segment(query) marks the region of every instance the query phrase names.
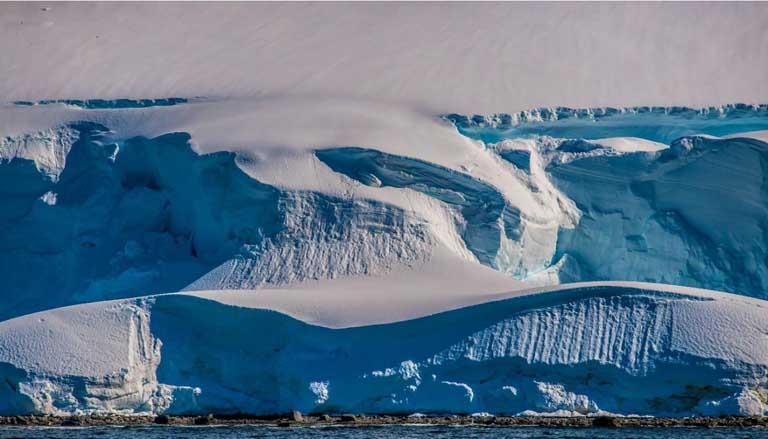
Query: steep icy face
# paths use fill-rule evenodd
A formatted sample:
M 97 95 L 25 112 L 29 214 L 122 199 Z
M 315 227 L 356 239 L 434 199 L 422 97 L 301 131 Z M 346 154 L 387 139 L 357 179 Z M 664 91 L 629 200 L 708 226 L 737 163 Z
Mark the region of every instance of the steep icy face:
M 78 308 L 66 308 L 9 320 L 3 324 L 3 341 L 0 345 L 0 365 L 7 385 L 0 408 L 1 414 L 36 413 L 63 414 L 99 411 L 151 412 L 164 410 L 168 405 L 161 386 L 157 386 L 156 373 L 160 360 L 160 341 L 151 335 L 147 305 L 143 300 L 130 303 L 104 303 L 85 305 Z M 15 368 L 12 364 L 27 364 L 24 370 Z
M 571 230 L 561 229 L 555 260 L 566 255 L 579 266 L 583 280 L 596 279 L 637 280 L 704 287 L 764 297 L 768 288 L 768 276 L 766 231 L 768 227 L 767 193 L 764 181 L 768 156 L 768 144 L 751 139 L 719 139 L 695 137 L 679 139 L 666 150 L 656 153 L 635 153 L 626 155 L 585 157 L 566 163 L 553 163 L 546 169 L 556 186 L 575 202 L 583 214 L 578 226 Z
M 28 162 L 32 161 L 37 171 L 47 179 L 57 181 L 65 165 L 65 161 L 72 144 L 77 141 L 78 132 L 71 128 L 62 128 L 60 129 L 51 129 L 41 132 L 29 134 L 17 137 L 7 137 L 0 139 L 0 161 L 9 162 L 15 159 L 21 161 L 15 165 L 20 167 L 28 166 Z M 16 190 L 27 189 L 24 184 L 4 184 L 2 187 L 5 192 L 15 187 Z
M 568 288 L 500 301 L 398 323 L 342 329 L 313 326 L 272 311 L 229 306 L 187 295 L 166 295 L 147 300 L 83 305 L 12 320 L 0 324 L 0 356 L 2 377 L 16 383 L 8 401 L 26 401 L 6 410 L 33 412 L 126 410 L 174 413 L 284 413 L 293 409 L 317 412 L 372 412 L 379 413 L 446 412 L 469 413 L 481 411 L 509 414 L 525 412 L 616 413 L 684 415 L 697 414 L 765 414 L 768 365 L 764 301 L 704 292 L 659 291 L 648 285 L 594 285 Z M 58 361 L 80 343 L 86 343 L 98 328 L 100 341 L 90 351 L 93 357 L 69 363 Z M 48 332 L 69 334 L 58 345 L 50 344 Z M 123 380 L 102 378 L 122 369 Z M 25 349 L 33 339 L 42 349 Z M 72 383 L 86 381 L 84 392 Z M 34 385 L 45 375 L 46 385 Z
M 298 408 L 305 411 L 400 412 L 473 412 L 518 413 L 526 410 L 551 411 L 683 414 L 714 412 L 728 400 L 744 393 L 758 402 L 766 388 L 765 323 L 760 317 L 763 310 L 745 302 L 726 305 L 724 299 L 659 293 L 649 290 L 599 287 L 552 293 L 488 304 L 398 324 L 340 330 L 330 330 L 307 325 L 277 314 L 223 306 L 179 296 L 159 298 L 153 309 L 153 333 L 163 341 L 164 361 L 157 370 L 160 383 L 200 388 L 192 407 L 187 400 L 168 411 L 228 411 L 283 412 Z M 715 322 L 740 316 L 726 330 L 719 333 L 700 323 L 703 316 Z M 757 407 L 735 405 L 721 411 L 760 414 L 767 409 L 762 401 Z M 254 342 L 264 327 L 270 328 L 270 335 Z M 252 341 L 246 344 L 239 342 L 245 335 Z M 728 339 L 740 332 L 741 340 Z M 179 324 L 191 330 L 178 331 Z
M 528 181 L 532 191 L 564 206 L 561 214 L 571 214 L 576 220 L 573 226 L 560 226 L 549 263 L 550 268 L 541 274 L 527 277 L 528 282 L 557 282 L 581 280 L 634 280 L 695 286 L 763 297 L 767 290 L 766 191 L 764 185 L 767 144 L 757 139 L 712 137 L 705 135 L 677 137 L 685 133 L 726 134 L 768 125 L 766 106 L 736 105 L 705 110 L 636 108 L 607 111 L 560 109 L 522 113 L 516 117 L 473 117 L 449 116 L 463 134 L 480 139 L 505 139 L 485 146 L 509 164 L 518 177 Z M 638 136 L 602 140 L 601 136 Z M 651 140 L 670 142 L 668 147 Z
M 524 196 L 515 198 L 501 189 L 475 176 L 471 169 L 463 167 L 462 172 L 425 161 L 368 148 L 343 147 L 320 149 L 314 152 L 318 159 L 330 168 L 356 182 L 375 188 L 398 188 L 404 193 L 411 209 L 419 211 L 418 200 L 411 201 L 413 191 L 437 201 L 449 211 L 451 235 L 459 236 L 461 248 L 456 252 L 467 249 L 471 259 L 509 275 L 515 279 L 526 280 L 533 284 L 551 283 L 565 280 L 566 270 L 547 269 L 554 249 L 559 224 L 573 225 L 575 210 L 553 187 L 535 186 L 528 182 L 526 176 L 512 178 L 525 192 Z M 508 169 L 501 160 L 493 163 L 501 171 Z
M 398 208 L 376 201 L 344 199 L 306 191 L 286 191 L 261 183 L 242 172 L 230 152 L 200 156 L 191 149 L 189 135 L 180 132 L 151 138 L 114 139 L 106 127 L 88 122 L 21 138 L 6 138 L 0 146 L 0 182 L 7 182 L 0 191 L 4 208 L 0 214 L 0 271 L 6 299 L 0 309 L 0 319 L 46 308 L 84 301 L 141 295 L 150 292 L 177 291 L 195 282 L 210 288 L 223 287 L 239 288 L 348 274 L 373 274 L 395 264 L 427 258 L 429 237 L 420 221 Z
M 418 217 L 392 206 L 375 201 L 338 198 L 315 193 L 286 191 L 281 193 L 279 210 L 285 214 L 285 221 L 280 231 L 274 238 L 262 241 L 257 245 L 245 245 L 237 257 L 229 259 L 190 285 L 188 289 L 237 289 L 286 284 L 305 280 L 330 279 L 342 276 L 384 274 L 396 265 L 415 264 L 429 259 L 432 246 L 429 229 Z

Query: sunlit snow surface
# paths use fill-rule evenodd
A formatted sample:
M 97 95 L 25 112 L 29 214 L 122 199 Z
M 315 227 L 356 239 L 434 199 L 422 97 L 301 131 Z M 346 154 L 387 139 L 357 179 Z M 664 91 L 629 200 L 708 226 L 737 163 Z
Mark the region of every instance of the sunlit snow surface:
M 433 115 L 395 106 L 348 100 L 158 98 L 109 100 L 94 99 L 9 103 L 0 109 L 0 285 L 0 373 L 7 384 L 0 392 L 0 413 L 64 413 L 118 410 L 132 412 L 269 414 L 294 410 L 325 412 L 602 413 L 678 415 L 766 413 L 768 362 L 768 204 L 766 187 L 768 106 L 736 105 L 712 108 L 545 109 L 491 116 Z

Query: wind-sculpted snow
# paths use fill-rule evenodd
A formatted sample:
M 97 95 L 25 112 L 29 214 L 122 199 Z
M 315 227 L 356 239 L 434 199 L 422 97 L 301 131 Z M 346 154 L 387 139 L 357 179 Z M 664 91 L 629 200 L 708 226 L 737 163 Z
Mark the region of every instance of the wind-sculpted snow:
M 93 123 L 76 123 L 61 129 L 17 138 L 5 138 L 0 145 L 0 266 L 4 300 L 0 308 L 0 319 L 71 303 L 144 294 L 148 292 L 177 291 L 195 282 L 211 287 L 241 288 L 342 275 L 375 273 L 391 264 L 422 259 L 427 238 L 420 223 L 398 208 L 374 201 L 343 199 L 306 191 L 286 191 L 261 183 L 242 172 L 230 152 L 200 156 L 191 149 L 189 134 L 173 133 L 151 138 L 135 137 L 124 140 L 114 139 L 106 127 Z
M 492 186 L 468 175 L 418 160 L 392 155 L 369 149 L 348 147 L 319 150 L 315 152 L 318 158 L 332 169 L 368 186 L 406 188 L 423 193 L 456 208 L 461 214 L 461 235 L 469 249 L 481 263 L 499 269 L 497 259 L 501 243 L 507 239 L 516 240 L 520 237 L 520 212 L 508 204 L 501 193 Z
M 5 389 L 3 413 L 47 413 L 96 412 L 114 409 L 176 413 L 283 413 L 295 409 L 307 412 L 432 413 L 471 413 L 481 411 L 510 414 L 525 412 L 657 414 L 679 415 L 702 414 L 765 414 L 768 365 L 766 302 L 719 293 L 638 284 L 577 286 L 522 296 L 397 323 L 341 329 L 315 326 L 273 311 L 235 307 L 184 294 L 76 306 L 18 318 L 0 324 L 0 374 L 11 385 Z M 77 358 L 78 345 L 93 342 L 87 358 Z

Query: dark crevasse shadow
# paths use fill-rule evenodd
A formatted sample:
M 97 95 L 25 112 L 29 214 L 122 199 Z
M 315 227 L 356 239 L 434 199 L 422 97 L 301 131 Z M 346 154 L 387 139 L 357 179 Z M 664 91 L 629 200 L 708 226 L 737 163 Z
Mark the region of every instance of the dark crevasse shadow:
M 282 191 L 251 178 L 237 166 L 234 153 L 198 154 L 192 150 L 187 133 L 172 133 L 153 138 L 135 137 L 116 144 L 106 126 L 84 121 L 69 126 L 78 136 L 66 156 L 66 164 L 57 179 L 42 172 L 31 160 L 14 159 L 0 163 L 0 252 L 0 286 L 4 291 L 4 302 L 0 306 L 0 319 L 75 303 L 181 290 L 226 261 L 243 260 L 235 287 L 258 285 L 263 282 L 301 280 L 303 276 L 327 276 L 363 270 L 378 263 L 384 251 L 404 257 L 412 256 L 417 251 L 404 241 L 424 239 L 418 224 L 412 225 L 401 210 L 375 201 L 342 199 L 311 192 Z M 379 239 L 373 255 L 359 255 L 357 261 L 335 248 L 366 239 Z M 324 262 L 319 269 L 302 271 L 311 257 Z M 361 259 L 365 267 L 352 266 Z

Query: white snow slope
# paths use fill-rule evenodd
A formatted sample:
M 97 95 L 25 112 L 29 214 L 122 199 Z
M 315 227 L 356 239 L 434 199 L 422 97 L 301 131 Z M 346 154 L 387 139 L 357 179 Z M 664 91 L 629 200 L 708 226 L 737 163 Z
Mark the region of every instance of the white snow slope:
M 766 26 L 768 7 L 762 4 L 248 4 L 2 4 L 0 8 L 0 377 L 0 414 L 124 412 L 129 413 L 280 413 L 295 409 L 307 412 L 640 414 L 647 415 L 764 415 L 768 409 L 768 144 L 768 105 L 728 103 L 768 101 Z

